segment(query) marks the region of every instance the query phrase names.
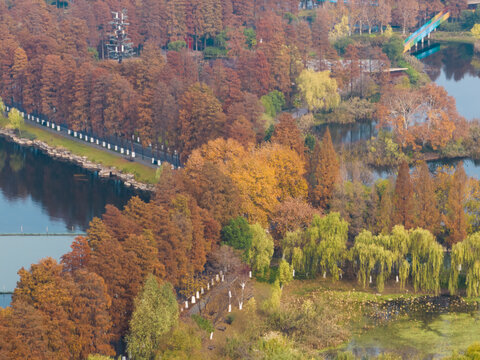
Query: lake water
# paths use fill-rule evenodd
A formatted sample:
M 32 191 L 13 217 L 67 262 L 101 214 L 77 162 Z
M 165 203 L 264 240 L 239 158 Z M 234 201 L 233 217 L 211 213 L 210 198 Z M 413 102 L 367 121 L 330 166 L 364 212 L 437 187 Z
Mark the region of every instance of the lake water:
M 469 121 L 476 118 L 480 119 L 480 104 L 479 100 L 480 78 L 480 58 L 475 56 L 472 44 L 468 44 L 454 43 L 455 44 L 441 45 L 441 50 L 423 59 L 426 71 L 430 77 L 435 83 L 444 87 L 450 95 L 455 98 L 459 113 Z
M 73 236 L 56 237 L 47 235 L 47 233 L 83 233 L 93 217 L 102 215 L 106 204 L 111 204 L 121 208 L 137 193 L 117 180 L 100 178 L 95 173 L 89 172 L 75 165 L 52 159 L 36 149 L 23 147 L 0 138 L 0 234 L 40 233 L 46 236 L 0 236 L 0 292 L 13 290 L 18 278 L 16 273 L 22 266 L 27 267 L 44 257 L 50 256 L 58 260 L 60 256 L 69 251 Z M 0 307 L 9 302 L 8 296 L 0 295 Z

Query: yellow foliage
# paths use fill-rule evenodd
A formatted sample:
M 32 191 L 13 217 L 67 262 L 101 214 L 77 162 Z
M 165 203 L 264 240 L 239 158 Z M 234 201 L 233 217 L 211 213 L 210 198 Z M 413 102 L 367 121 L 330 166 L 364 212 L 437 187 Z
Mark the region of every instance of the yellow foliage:
M 330 77 L 330 71 L 324 71 L 316 72 L 308 69 L 304 69 L 298 78 L 297 81 L 300 92 L 303 99 L 306 103 L 310 111 L 325 110 L 330 110 L 336 107 L 340 104 L 340 97 L 336 80 Z

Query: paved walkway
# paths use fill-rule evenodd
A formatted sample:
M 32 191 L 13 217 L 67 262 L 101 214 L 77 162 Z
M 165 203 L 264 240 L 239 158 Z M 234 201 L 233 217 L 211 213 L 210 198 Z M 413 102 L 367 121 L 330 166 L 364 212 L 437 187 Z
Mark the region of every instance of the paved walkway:
M 25 123 L 43 130 L 69 139 L 70 140 L 90 146 L 97 149 L 111 153 L 128 160 L 137 162 L 150 167 L 155 168 L 165 161 L 178 167 L 180 164 L 178 159 L 178 155 L 165 152 L 160 150 L 156 152 L 150 148 L 145 148 L 140 144 L 136 142 L 131 142 L 126 145 L 115 144 L 104 139 L 93 137 L 93 143 L 90 135 L 79 132 L 75 132 L 62 125 L 55 124 L 55 128 L 52 127 L 54 123 L 44 120 L 32 115 L 30 118 L 25 113 Z M 110 144 L 110 149 L 108 149 L 108 144 Z M 77 134 L 76 138 L 73 134 Z

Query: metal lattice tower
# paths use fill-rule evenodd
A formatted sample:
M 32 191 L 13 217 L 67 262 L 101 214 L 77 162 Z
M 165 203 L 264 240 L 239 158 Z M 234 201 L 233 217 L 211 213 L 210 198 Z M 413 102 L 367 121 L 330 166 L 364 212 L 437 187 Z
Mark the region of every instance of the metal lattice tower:
M 120 12 L 113 12 L 112 10 L 113 19 L 110 23 L 112 27 L 112 31 L 109 37 L 109 42 L 107 45 L 109 59 L 119 60 L 117 61 L 121 63 L 123 58 L 128 58 L 133 56 L 133 44 L 128 37 L 127 31 L 128 23 L 127 11 L 128 10 L 124 9 Z

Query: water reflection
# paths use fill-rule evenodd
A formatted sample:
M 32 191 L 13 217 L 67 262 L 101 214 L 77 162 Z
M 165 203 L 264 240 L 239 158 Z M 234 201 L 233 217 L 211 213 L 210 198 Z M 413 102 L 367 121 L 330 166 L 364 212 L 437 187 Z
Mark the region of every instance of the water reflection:
M 475 64 L 480 64 L 480 60 L 474 57 L 473 44 L 455 43 L 441 46 L 441 51 L 437 52 L 430 56 L 422 59 L 427 73 L 433 81 L 439 85 L 444 87 L 450 95 L 454 97 L 456 101 L 458 112 L 463 116 L 469 120 L 480 118 L 480 106 L 478 100 L 478 90 L 480 87 L 480 67 Z
M 364 141 L 368 140 L 377 135 L 378 131 L 376 127 L 376 122 L 356 122 L 358 123 L 346 124 L 324 124 L 320 125 L 315 128 L 315 132 L 319 138 L 322 138 L 328 126 L 330 131 L 332 139 L 333 144 L 338 145 L 342 144 L 344 145 L 353 144 L 360 141 Z
M 13 143 L 0 139 L 0 209 L 2 213 L 0 220 L 0 233 L 18 233 L 22 231 L 30 233 L 41 233 L 50 232 L 60 232 L 85 230 L 90 220 L 95 216 L 100 216 L 103 212 L 106 204 L 112 204 L 119 207 L 123 207 L 131 196 L 136 194 L 117 180 L 102 180 L 95 174 L 87 171 L 75 165 L 55 160 L 35 149 L 22 147 Z

